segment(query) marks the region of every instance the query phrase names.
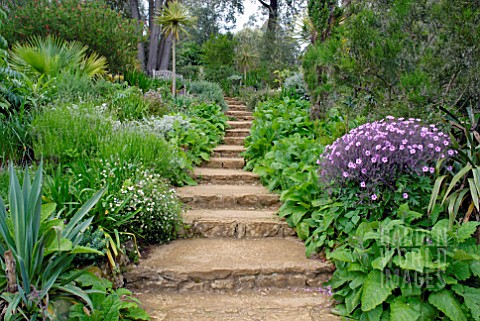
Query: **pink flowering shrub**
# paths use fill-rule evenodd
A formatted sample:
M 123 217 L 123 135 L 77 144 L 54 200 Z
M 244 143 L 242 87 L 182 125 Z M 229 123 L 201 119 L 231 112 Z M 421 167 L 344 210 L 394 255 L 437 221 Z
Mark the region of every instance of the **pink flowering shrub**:
M 452 156 L 456 153 L 451 147 L 449 136 L 441 131 L 434 124 L 428 125 L 422 124 L 421 120 L 411 118 L 407 120 L 388 116 L 386 120 L 366 124 L 354 129 L 325 148 L 324 152 L 318 161 L 320 168 L 320 181 L 328 186 L 349 187 L 357 186 L 361 191 L 370 192 L 369 197 L 374 202 L 382 196 L 374 192 L 397 188 L 397 180 L 405 175 L 414 178 L 425 176 L 434 176 L 436 163 L 439 159 Z M 407 199 L 409 195 L 404 191 L 401 198 Z

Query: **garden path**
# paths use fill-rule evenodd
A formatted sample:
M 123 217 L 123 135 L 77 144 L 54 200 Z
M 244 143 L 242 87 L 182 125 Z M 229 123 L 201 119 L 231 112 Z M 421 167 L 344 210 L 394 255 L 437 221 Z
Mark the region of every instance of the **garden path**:
M 200 185 L 184 187 L 177 190 L 179 196 L 191 209 L 183 215 L 187 227 L 183 233 L 184 238 L 168 244 L 151 248 L 147 257 L 141 259 L 140 264 L 126 274 L 127 286 L 133 289 L 154 320 L 173 321 L 191 320 L 198 321 L 230 320 L 241 321 L 271 321 L 275 320 L 290 321 L 339 320 L 329 313 L 330 299 L 321 286 L 331 275 L 332 265 L 318 260 L 306 259 L 304 245 L 295 238 L 295 232 L 275 214 L 280 205 L 278 195 L 270 193 L 260 183 L 257 175 L 242 170 L 244 163 L 242 155 L 244 140 L 248 135 L 252 120 L 252 113 L 247 111 L 245 106 L 234 100 L 228 100 L 229 109 L 226 113 L 230 119 L 223 145 L 216 147 L 210 160 L 203 167 L 194 169 Z

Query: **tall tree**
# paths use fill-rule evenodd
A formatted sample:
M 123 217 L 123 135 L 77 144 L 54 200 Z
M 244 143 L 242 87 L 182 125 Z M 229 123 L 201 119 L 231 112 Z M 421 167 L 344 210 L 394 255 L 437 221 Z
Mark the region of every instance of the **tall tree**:
M 185 27 L 193 25 L 195 22 L 195 17 L 191 16 L 186 7 L 177 1 L 173 1 L 166 6 L 163 11 L 161 15 L 156 18 L 155 22 L 163 27 L 163 33 L 166 37 L 171 36 L 172 42 L 172 94 L 175 98 L 176 86 L 176 54 L 175 56 L 176 41 L 178 41 L 182 33 L 186 33 Z
M 141 19 L 138 0 L 130 0 L 130 5 L 131 15 L 132 19 L 138 20 L 136 21 L 143 26 L 143 20 Z M 137 45 L 138 53 L 137 52 L 137 57 L 141 66 L 142 70 L 145 68 L 145 54 L 144 43 L 140 41 Z

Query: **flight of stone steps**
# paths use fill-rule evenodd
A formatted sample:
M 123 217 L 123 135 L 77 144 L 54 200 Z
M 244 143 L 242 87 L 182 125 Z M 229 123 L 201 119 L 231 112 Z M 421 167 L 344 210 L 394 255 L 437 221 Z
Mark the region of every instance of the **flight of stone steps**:
M 270 192 L 260 184 L 258 176 L 242 170 L 245 164 L 242 156 L 244 140 L 248 135 L 252 120 L 252 113 L 247 111 L 244 105 L 234 100 L 228 100 L 229 108 L 226 114 L 231 120 L 224 139 L 224 144 L 215 148 L 210 161 L 195 169 L 194 173 L 200 185 L 177 188 L 177 194 L 190 208 L 183 216 L 187 226 L 183 232 L 184 238 L 168 244 L 150 248 L 147 256 L 141 260 L 139 265 L 126 273 L 127 286 L 137 292 L 140 299 L 157 320 L 337 320 L 328 313 L 329 298 L 320 292 L 322 284 L 331 276 L 332 266 L 325 262 L 305 258 L 304 245 L 296 239 L 294 231 L 275 214 L 280 205 L 279 196 Z M 251 302 L 263 302 L 259 307 Z

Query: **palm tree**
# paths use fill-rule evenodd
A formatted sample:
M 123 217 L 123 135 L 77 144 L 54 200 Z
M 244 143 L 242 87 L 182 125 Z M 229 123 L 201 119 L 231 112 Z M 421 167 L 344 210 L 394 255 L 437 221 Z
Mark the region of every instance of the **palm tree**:
M 88 47 L 76 41 L 68 42 L 52 36 L 45 37 L 47 38 L 35 37 L 31 38 L 27 43 L 23 44 L 18 43 L 14 45 L 10 54 L 10 60 L 12 67 L 16 70 L 24 73 L 28 76 L 38 77 L 45 76 L 49 78 L 58 76 L 62 72 L 69 71 L 78 75 L 93 78 L 103 75 L 106 71 L 107 67 L 107 62 L 105 58 L 95 53 L 87 55 Z
M 180 34 L 187 34 L 186 27 L 193 26 L 196 21 L 196 17 L 191 16 L 187 8 L 178 1 L 174 1 L 164 8 L 162 14 L 155 18 L 155 22 L 163 27 L 163 32 L 166 37 L 172 36 L 172 94 L 175 98 L 176 86 L 176 41 L 179 40 Z

